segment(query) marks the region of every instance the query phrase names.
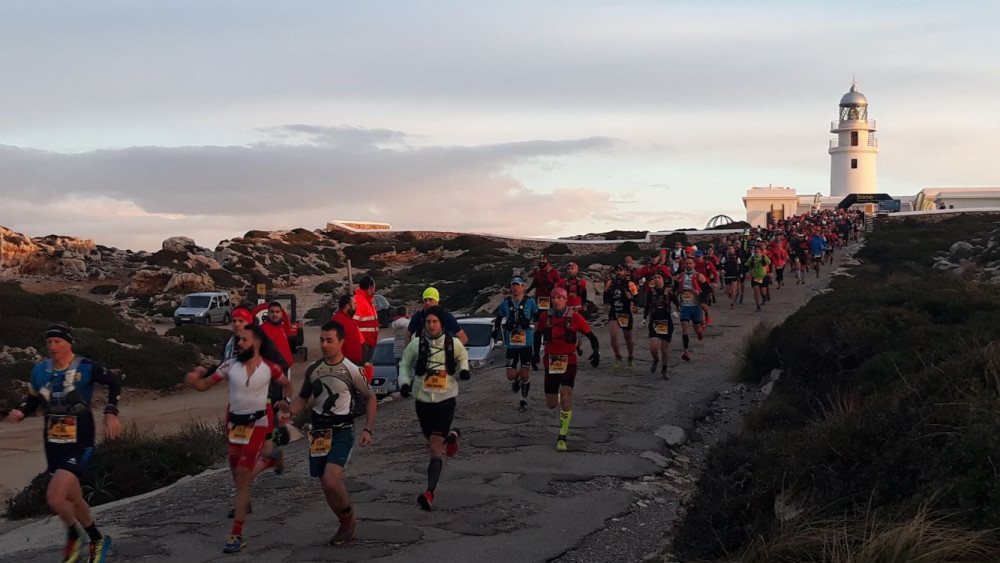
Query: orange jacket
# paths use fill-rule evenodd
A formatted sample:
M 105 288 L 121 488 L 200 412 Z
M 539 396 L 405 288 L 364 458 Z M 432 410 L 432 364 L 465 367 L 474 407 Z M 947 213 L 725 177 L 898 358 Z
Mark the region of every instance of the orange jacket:
M 357 287 L 355 296 L 357 307 L 354 317 L 364 338 L 364 344 L 373 348 L 377 345 L 379 334 L 379 323 L 377 313 L 373 300 L 373 296 L 369 295 L 365 290 Z

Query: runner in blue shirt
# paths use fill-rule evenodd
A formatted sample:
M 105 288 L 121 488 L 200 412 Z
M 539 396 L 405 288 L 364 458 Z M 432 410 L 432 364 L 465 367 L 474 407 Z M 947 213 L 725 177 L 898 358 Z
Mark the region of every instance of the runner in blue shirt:
M 521 392 L 519 411 L 524 412 L 527 408 L 527 402 L 530 386 L 530 374 L 529 367 L 531 358 L 534 333 L 531 321 L 540 311 L 535 299 L 525 296 L 525 280 L 517 275 L 511 281 L 511 295 L 500 304 L 494 323 L 494 336 L 498 338 L 502 335 L 506 348 L 506 373 L 513 393 Z

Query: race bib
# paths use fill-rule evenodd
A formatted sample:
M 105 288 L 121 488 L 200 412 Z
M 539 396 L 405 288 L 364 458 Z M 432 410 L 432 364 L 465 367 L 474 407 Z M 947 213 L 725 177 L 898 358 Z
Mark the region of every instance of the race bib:
M 568 365 L 568 355 L 553 355 L 549 357 L 549 367 L 548 369 L 549 373 L 557 375 L 566 373 Z
M 242 445 L 248 445 L 250 442 L 254 427 L 250 425 L 234 425 L 229 432 L 228 439 L 231 444 Z
M 656 334 L 662 335 L 666 335 L 670 334 L 670 329 L 668 321 L 654 321 L 653 329 Z
M 762 277 L 760 278 L 755 277 L 754 279 L 753 277 L 753 281 L 758 284 L 763 282 L 763 278 Z
M 694 293 L 691 291 L 684 291 L 682 294 L 682 299 L 687 300 L 693 300 L 694 298 Z
M 46 417 L 46 438 L 49 443 L 53 443 L 64 444 L 77 442 L 77 421 L 75 416 L 57 416 L 51 415 Z
M 332 429 L 325 429 L 323 430 L 314 430 L 309 433 L 309 449 L 310 457 L 326 457 L 331 449 L 332 439 Z
M 445 391 L 447 388 L 447 375 L 445 371 L 439 369 L 435 374 L 426 376 L 424 379 L 423 388 L 432 391 Z
M 527 341 L 526 340 L 526 333 L 522 332 L 512 332 L 510 336 L 510 345 L 515 346 L 525 346 Z
M 622 328 L 628 328 L 630 323 L 630 316 L 626 314 L 617 314 L 616 316 L 618 324 Z
M 546 296 L 547 297 L 543 297 L 539 296 L 537 300 L 537 303 L 540 310 L 546 310 L 550 309 L 551 302 L 551 298 Z

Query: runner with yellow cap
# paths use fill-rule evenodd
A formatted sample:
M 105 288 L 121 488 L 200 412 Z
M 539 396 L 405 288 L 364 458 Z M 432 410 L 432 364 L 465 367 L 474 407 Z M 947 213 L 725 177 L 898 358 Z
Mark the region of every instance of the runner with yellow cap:
M 411 318 L 408 327 L 407 343 L 415 336 L 419 337 L 423 332 L 425 321 L 425 312 L 432 307 L 439 307 L 440 297 L 439 291 L 433 287 L 427 287 L 422 294 L 423 309 L 414 314 Z M 465 345 L 468 341 L 468 336 L 458 323 L 452 314 L 446 311 L 442 308 L 442 317 L 440 320 L 446 334 L 456 337 Z

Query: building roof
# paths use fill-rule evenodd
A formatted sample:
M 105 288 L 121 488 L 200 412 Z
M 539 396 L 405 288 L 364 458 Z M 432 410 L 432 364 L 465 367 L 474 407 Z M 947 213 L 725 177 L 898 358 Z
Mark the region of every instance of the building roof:
M 856 84 L 852 84 L 850 91 L 843 96 L 840 102 L 840 107 L 851 106 L 867 106 L 868 104 L 866 97 L 858 91 Z

